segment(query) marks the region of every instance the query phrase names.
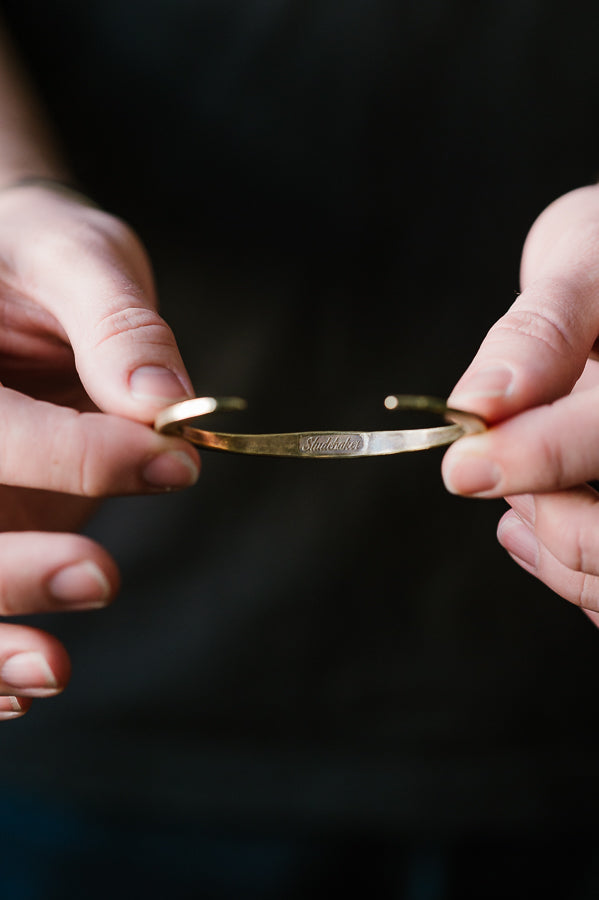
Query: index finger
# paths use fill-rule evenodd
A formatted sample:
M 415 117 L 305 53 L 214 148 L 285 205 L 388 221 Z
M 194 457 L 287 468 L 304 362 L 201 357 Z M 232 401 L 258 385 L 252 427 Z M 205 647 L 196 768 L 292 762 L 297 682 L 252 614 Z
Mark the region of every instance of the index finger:
M 442 469 L 446 486 L 451 493 L 489 497 L 499 497 L 513 494 L 557 491 L 575 486 L 599 477 L 599 418 L 598 389 L 572 394 L 553 403 L 528 410 L 492 427 L 483 434 L 461 438 L 450 447 L 443 460 Z
M 153 490 L 187 487 L 195 482 L 199 473 L 199 457 L 194 448 L 182 439 L 160 435 L 146 426 L 125 418 L 101 413 L 80 413 L 72 409 L 33 399 L 6 388 L 0 388 L 0 484 L 41 489 L 90 497 L 124 494 L 146 493 Z

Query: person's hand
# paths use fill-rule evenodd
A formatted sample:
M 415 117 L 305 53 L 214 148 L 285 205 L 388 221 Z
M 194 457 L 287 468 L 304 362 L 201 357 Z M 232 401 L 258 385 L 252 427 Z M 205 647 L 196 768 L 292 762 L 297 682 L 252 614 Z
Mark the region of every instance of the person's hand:
M 144 250 L 133 232 L 121 221 L 80 201 L 76 195 L 29 184 L 0 191 L 0 616 L 57 610 L 78 610 L 107 605 L 118 588 L 118 570 L 106 551 L 90 540 L 73 532 L 82 524 L 99 496 L 156 492 L 189 486 L 197 479 L 199 458 L 188 442 L 156 434 L 149 426 L 159 408 L 193 394 L 171 331 L 157 313 L 152 276 Z M 35 698 L 61 692 L 69 677 L 69 658 L 59 642 L 43 631 L 3 622 L 0 626 L 0 720 L 20 716 Z
M 498 539 L 517 563 L 566 599 L 581 606 L 599 624 L 599 494 L 586 483 L 599 478 L 599 364 L 592 356 L 599 329 L 599 186 L 576 190 L 553 203 L 537 220 L 526 241 L 522 264 L 522 292 L 506 315 L 493 326 L 472 363 L 451 394 L 450 404 L 477 412 L 493 425 L 485 434 L 461 438 L 445 455 L 442 470 L 447 488 L 454 493 L 482 497 L 506 497 L 511 507 L 499 523 Z

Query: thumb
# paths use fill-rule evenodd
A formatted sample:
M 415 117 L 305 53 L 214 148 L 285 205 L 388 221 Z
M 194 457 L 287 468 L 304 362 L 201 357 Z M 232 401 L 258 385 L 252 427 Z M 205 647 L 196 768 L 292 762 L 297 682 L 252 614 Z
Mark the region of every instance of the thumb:
M 68 264 L 45 264 L 39 283 L 42 302 L 57 318 L 67 334 L 73 349 L 77 370 L 88 395 L 101 410 L 144 422 L 152 422 L 161 407 L 193 395 L 193 389 L 171 330 L 157 312 L 153 280 L 147 255 L 137 236 L 122 221 L 96 209 L 85 209 L 86 223 L 85 241 L 80 241 L 80 232 L 58 238 L 62 243 L 60 261 L 68 257 Z
M 593 186 L 575 191 L 561 198 L 545 210 L 532 228 L 524 248 L 522 270 L 523 292 L 504 316 L 492 326 L 473 361 L 452 392 L 449 403 L 477 412 L 490 422 L 500 421 L 528 408 L 552 401 L 569 393 L 580 376 L 599 331 L 599 287 L 598 283 L 599 241 L 599 189 Z

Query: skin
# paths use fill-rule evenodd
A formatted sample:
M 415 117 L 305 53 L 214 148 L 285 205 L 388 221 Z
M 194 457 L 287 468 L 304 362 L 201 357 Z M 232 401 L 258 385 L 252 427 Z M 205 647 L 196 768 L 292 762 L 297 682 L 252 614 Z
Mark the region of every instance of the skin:
M 599 334 L 599 186 L 590 186 L 573 191 L 554 202 L 539 216 L 524 245 L 521 273 L 522 292 L 506 314 L 489 331 L 478 352 L 451 394 L 450 404 L 480 413 L 492 426 L 485 434 L 465 437 L 448 449 L 441 466 L 447 489 L 456 494 L 477 497 L 505 497 L 511 508 L 499 522 L 498 539 L 516 563 L 564 598 L 581 607 L 599 625 L 599 494 L 586 483 L 599 478 L 599 363 L 595 357 L 595 343 Z
M 100 608 L 113 600 L 120 584 L 117 567 L 104 548 L 76 533 L 102 497 L 115 494 L 148 494 L 191 486 L 199 475 L 199 458 L 193 447 L 180 439 L 158 435 L 149 427 L 161 407 L 194 394 L 171 330 L 159 315 L 151 269 L 142 243 L 124 222 L 96 208 L 75 191 L 66 191 L 51 182 L 24 185 L 21 179 L 33 177 L 69 181 L 69 173 L 50 128 L 0 23 L 0 616 L 32 613 Z M 31 707 L 32 699 L 59 694 L 68 682 L 71 666 L 65 648 L 49 633 L 1 621 L 0 626 L 0 721 L 18 718 Z
M 199 463 L 196 451 L 184 441 L 157 435 L 149 426 L 160 408 L 193 393 L 171 331 L 158 314 L 150 267 L 140 241 L 121 221 L 49 187 L 27 186 L 0 190 L 0 510 L 0 615 L 97 608 L 112 602 L 119 585 L 115 563 L 101 546 L 74 533 L 93 509 L 98 498 L 114 494 L 145 494 L 185 487 L 197 480 Z M 29 707 L 31 697 L 47 697 L 62 691 L 69 678 L 69 660 L 63 647 L 49 633 L 5 623 L 0 624 L 0 720 L 18 717 Z
M 156 434 L 148 427 L 160 408 L 194 393 L 170 329 L 158 313 L 150 265 L 139 239 L 122 221 L 87 204 L 82 197 L 45 186 L 19 185 L 19 179 L 34 175 L 69 181 L 69 174 L 45 118 L 0 28 L 0 615 L 98 608 L 111 602 L 119 588 L 116 564 L 102 547 L 76 533 L 100 497 L 121 493 L 140 494 L 187 487 L 197 479 L 200 460 L 190 444 Z M 511 508 L 499 524 L 499 540 L 519 564 L 599 622 L 599 509 L 597 494 L 584 483 L 599 476 L 599 364 L 591 358 L 599 329 L 599 189 L 590 186 L 558 200 L 540 216 L 524 246 L 521 296 L 493 328 L 450 398 L 452 404 L 482 414 L 493 427 L 484 435 L 463 438 L 447 451 L 442 471 L 449 490 L 469 496 L 507 497 Z M 18 718 L 29 709 L 33 698 L 51 697 L 65 688 L 71 670 L 66 650 L 53 636 L 36 629 L 0 622 L 0 721 Z

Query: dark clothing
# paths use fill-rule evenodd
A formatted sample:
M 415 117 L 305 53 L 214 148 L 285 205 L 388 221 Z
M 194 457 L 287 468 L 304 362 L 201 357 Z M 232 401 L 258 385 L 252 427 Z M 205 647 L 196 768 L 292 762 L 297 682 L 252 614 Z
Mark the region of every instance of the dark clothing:
M 380 409 L 388 392 L 448 393 L 489 326 L 515 298 L 521 242 L 538 211 L 561 192 L 593 180 L 599 160 L 595 6 L 511 0 L 499 4 L 338 0 L 261 2 L 63 3 L 59 7 L 21 0 L 4 4 L 83 182 L 98 200 L 133 223 L 152 251 L 165 316 L 178 336 L 198 394 L 245 395 L 250 411 L 219 424 L 237 431 L 393 427 L 400 419 Z M 440 839 L 471 834 L 555 834 L 593 822 L 599 799 L 596 769 L 599 635 L 582 615 L 514 566 L 493 539 L 503 503 L 463 501 L 445 494 L 439 475 L 440 452 L 352 462 L 279 461 L 204 454 L 200 484 L 184 494 L 110 501 L 90 528 L 122 565 L 124 584 L 120 600 L 107 612 L 42 620 L 64 640 L 73 660 L 73 680 L 63 698 L 38 704 L 22 723 L 2 729 L 1 777 L 78 801 L 194 816 L 204 822 L 372 831 Z

